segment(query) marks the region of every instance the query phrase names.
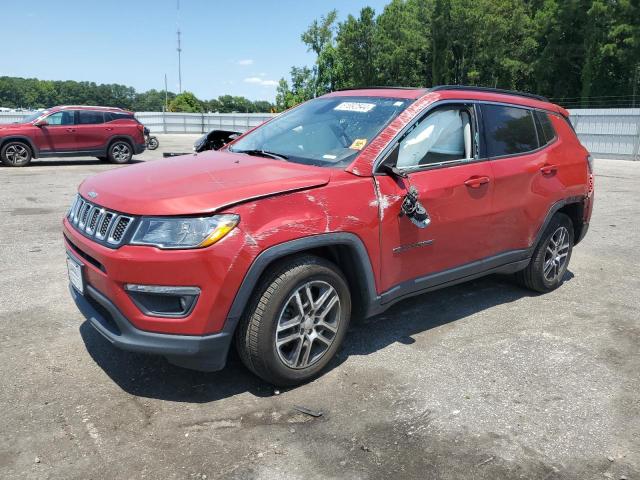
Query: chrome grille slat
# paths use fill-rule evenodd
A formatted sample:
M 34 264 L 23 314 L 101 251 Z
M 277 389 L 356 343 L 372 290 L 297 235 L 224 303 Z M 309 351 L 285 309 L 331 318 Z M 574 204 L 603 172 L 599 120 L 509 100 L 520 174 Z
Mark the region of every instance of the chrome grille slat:
M 90 203 L 78 195 L 71 208 L 68 217 L 69 221 L 74 228 L 86 236 L 107 244 L 112 247 L 120 245 L 125 237 L 129 229 L 134 222 L 134 217 L 120 214 L 106 209 L 100 206 Z
M 97 230 L 95 235 L 97 239 L 101 240 L 105 239 L 110 228 L 112 222 L 115 217 L 114 213 L 106 211 L 102 218 L 100 222 L 100 226 Z
M 78 226 L 82 229 L 86 226 L 86 221 L 93 206 L 87 202 L 86 202 L 82 208 L 80 213 L 79 218 Z
M 132 222 L 132 217 L 124 216 L 125 215 L 120 215 L 114 220 L 112 229 L 107 240 L 110 244 L 119 244 L 127 231 Z

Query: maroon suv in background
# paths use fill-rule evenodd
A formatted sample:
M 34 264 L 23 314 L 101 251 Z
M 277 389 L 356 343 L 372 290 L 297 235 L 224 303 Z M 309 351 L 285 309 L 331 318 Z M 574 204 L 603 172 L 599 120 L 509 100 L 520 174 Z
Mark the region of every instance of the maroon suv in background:
M 77 106 L 58 106 L 32 115 L 19 124 L 0 125 L 0 159 L 5 166 L 20 167 L 28 165 L 33 158 L 72 156 L 94 156 L 102 160 L 120 164 L 129 162 L 133 155 L 142 153 L 145 149 L 144 126 L 135 119 L 133 112 L 113 107 Z

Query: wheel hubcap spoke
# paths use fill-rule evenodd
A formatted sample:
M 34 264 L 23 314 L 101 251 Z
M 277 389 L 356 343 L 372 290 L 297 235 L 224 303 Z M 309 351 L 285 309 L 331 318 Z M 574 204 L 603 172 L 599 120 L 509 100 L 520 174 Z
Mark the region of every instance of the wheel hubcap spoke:
M 545 256 L 543 266 L 543 272 L 544 276 L 547 281 L 555 281 L 561 275 L 563 275 L 565 270 L 570 248 L 569 235 L 568 230 L 564 227 L 559 227 L 552 235 L 545 251 Z
M 25 147 L 18 145 L 13 145 L 8 147 L 5 153 L 6 157 L 11 163 L 16 164 L 20 163 L 28 159 L 28 153 Z
M 288 367 L 298 369 L 306 368 L 314 364 L 324 355 L 334 342 L 339 327 L 340 315 L 340 300 L 335 288 L 325 281 L 315 280 L 306 283 L 296 289 L 286 301 L 278 319 L 275 335 L 275 344 L 280 360 Z

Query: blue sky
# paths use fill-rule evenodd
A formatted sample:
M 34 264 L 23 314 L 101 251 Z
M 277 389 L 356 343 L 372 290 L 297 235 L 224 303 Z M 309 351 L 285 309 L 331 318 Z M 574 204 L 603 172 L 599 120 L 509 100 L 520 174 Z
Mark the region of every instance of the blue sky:
M 0 32 L 3 48 L 0 57 L 0 75 L 57 80 L 94 81 L 98 83 L 116 83 L 132 86 L 140 91 L 164 88 L 164 74 L 167 73 L 169 90 L 178 91 L 176 36 L 178 17 L 175 0 L 72 0 L 58 1 L 34 0 L 20 1 L 2 0 L 2 16 L 4 20 Z M 204 100 L 224 94 L 242 95 L 252 99 L 274 100 L 276 82 L 283 76 L 288 78 L 291 65 L 311 65 L 313 57 L 300 40 L 300 35 L 312 21 L 336 7 L 342 20 L 349 14 L 357 15 L 361 8 L 368 5 L 380 13 L 388 0 L 238 0 L 233 2 L 217 0 L 180 0 L 179 22 L 182 33 L 182 86 Z

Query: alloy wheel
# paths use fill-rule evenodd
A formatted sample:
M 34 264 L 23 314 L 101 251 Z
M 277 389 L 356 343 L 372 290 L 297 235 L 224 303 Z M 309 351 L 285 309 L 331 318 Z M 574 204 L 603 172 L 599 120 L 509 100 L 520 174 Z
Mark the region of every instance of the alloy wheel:
M 340 300 L 336 289 L 327 282 L 315 280 L 305 283 L 294 291 L 286 301 L 278 319 L 275 337 L 275 345 L 280 359 L 286 366 L 296 369 L 304 369 L 316 363 L 327 351 L 331 346 L 337 335 L 340 319 Z
M 10 145 L 5 152 L 5 157 L 11 164 L 15 165 L 19 165 L 23 163 L 28 160 L 29 154 L 27 148 L 21 145 Z
M 549 282 L 553 282 L 561 275 L 563 275 L 566 267 L 570 244 L 570 239 L 568 230 L 563 225 L 554 232 L 549 241 L 546 248 L 543 267 L 543 272 L 545 279 Z
M 117 161 L 124 161 L 129 159 L 130 153 L 130 149 L 126 144 L 122 143 L 117 143 L 119 144 L 114 145 L 112 149 L 112 154 L 113 158 Z

